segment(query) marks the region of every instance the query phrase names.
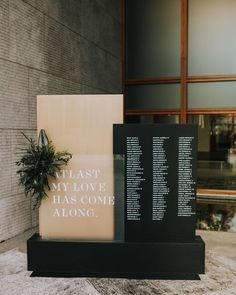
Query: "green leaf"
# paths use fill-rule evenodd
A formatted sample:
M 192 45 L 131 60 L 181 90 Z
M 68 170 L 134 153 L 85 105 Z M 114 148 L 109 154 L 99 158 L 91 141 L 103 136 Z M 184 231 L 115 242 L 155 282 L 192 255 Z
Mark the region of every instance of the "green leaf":
M 60 172 L 61 167 L 68 163 L 72 156 L 68 151 L 56 152 L 53 145 L 48 139 L 45 130 L 40 130 L 37 145 L 32 138 L 28 138 L 24 133 L 22 133 L 28 142 L 28 146 L 24 150 L 25 152 L 22 156 L 20 160 L 15 163 L 19 168 L 16 173 L 19 174 L 19 184 L 24 187 L 24 191 L 26 196 L 30 195 L 36 199 L 36 202 L 34 208 L 40 206 L 42 199 L 49 197 L 45 191 L 50 190 L 50 186 L 48 180 L 49 177 L 56 177 L 56 172 Z

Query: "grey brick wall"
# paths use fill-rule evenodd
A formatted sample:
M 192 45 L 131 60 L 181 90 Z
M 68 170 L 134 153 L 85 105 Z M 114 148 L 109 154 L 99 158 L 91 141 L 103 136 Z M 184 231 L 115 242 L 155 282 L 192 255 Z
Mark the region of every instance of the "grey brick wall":
M 21 156 L 21 149 L 26 142 L 19 131 L 24 131 L 29 137 L 36 137 L 36 95 L 44 94 L 121 93 L 120 42 L 120 0 L 0 0 L 0 7 L 0 155 L 0 242 L 37 225 L 37 212 L 32 211 L 32 201 L 26 198 L 18 184 L 15 162 Z

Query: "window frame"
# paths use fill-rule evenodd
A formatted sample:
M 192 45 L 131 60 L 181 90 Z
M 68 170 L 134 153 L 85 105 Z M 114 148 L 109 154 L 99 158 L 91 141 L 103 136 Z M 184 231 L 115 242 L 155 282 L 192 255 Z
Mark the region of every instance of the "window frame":
M 122 87 L 122 92 L 124 95 L 124 120 L 126 116 L 147 115 L 180 115 L 180 124 L 187 124 L 187 115 L 214 114 L 236 114 L 236 108 L 200 108 L 188 109 L 187 104 L 187 91 L 188 83 L 211 82 L 232 81 L 236 81 L 236 75 L 214 75 L 188 76 L 187 68 L 188 54 L 188 0 L 181 0 L 181 38 L 180 42 L 181 46 L 180 60 L 181 62 L 180 77 L 155 77 L 148 79 L 126 79 L 126 6 L 126 2 L 130 0 L 121 0 L 121 55 L 122 69 L 121 73 Z M 137 109 L 127 110 L 125 107 L 125 90 L 127 85 L 140 85 L 163 84 L 170 84 L 172 83 L 180 83 L 180 109 L 172 109 L 174 108 L 166 109 Z M 204 194 L 214 196 L 215 194 L 220 196 L 236 196 L 236 191 L 224 191 L 218 190 L 198 189 L 197 192 L 199 195 Z

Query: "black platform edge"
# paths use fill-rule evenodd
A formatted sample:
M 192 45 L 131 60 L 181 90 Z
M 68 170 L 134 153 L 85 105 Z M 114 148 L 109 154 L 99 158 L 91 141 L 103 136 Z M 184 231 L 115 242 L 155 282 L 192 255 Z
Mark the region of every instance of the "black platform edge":
M 130 273 L 132 274 L 122 273 L 123 274 L 115 273 L 111 273 L 107 274 L 110 275 L 105 277 L 100 273 L 89 273 L 67 272 L 39 272 L 35 271 L 31 273 L 30 277 L 45 277 L 66 278 L 74 278 L 78 277 L 95 278 L 109 278 L 124 279 L 147 280 L 200 280 L 200 278 L 198 274 L 161 274 L 157 273 L 149 274 L 138 274 Z
M 86 242 L 70 241 L 42 240 L 37 233 L 27 241 L 28 263 L 28 270 L 33 271 L 32 276 L 61 277 L 84 277 L 117 278 L 142 279 L 160 279 L 191 280 L 199 279 L 198 274 L 203 274 L 205 271 L 205 243 L 198 235 L 193 242 L 183 243 L 151 243 L 129 242 Z

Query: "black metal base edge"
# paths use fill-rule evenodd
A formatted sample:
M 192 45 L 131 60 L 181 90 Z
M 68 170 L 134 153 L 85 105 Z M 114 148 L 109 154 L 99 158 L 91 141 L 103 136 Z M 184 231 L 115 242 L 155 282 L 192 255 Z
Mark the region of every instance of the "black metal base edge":
M 69 272 L 39 272 L 35 271 L 29 276 L 32 277 L 45 277 L 66 278 L 73 278 L 77 277 L 92 278 L 109 278 L 126 279 L 159 280 L 200 280 L 200 278 L 198 274 L 166 274 L 152 273 L 154 274 L 149 273 L 143 274 L 133 273 L 127 274 L 129 273 L 123 274 L 125 273 L 91 273 Z
M 28 270 L 33 272 L 33 276 L 92 277 L 101 277 L 149 279 L 167 278 L 172 279 L 170 277 L 184 279 L 193 279 L 199 274 L 203 274 L 205 270 L 205 245 L 202 239 L 198 235 L 193 242 L 185 243 L 170 243 L 110 242 L 87 242 L 65 241 L 43 240 L 37 235 L 35 235 L 27 241 L 28 263 Z

